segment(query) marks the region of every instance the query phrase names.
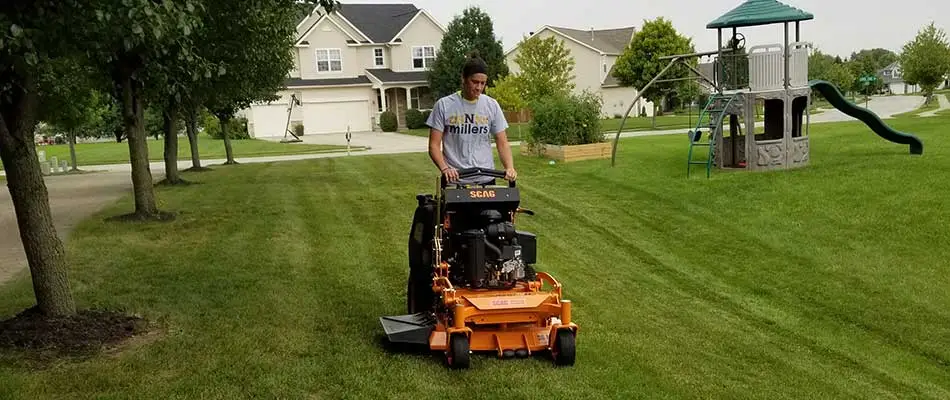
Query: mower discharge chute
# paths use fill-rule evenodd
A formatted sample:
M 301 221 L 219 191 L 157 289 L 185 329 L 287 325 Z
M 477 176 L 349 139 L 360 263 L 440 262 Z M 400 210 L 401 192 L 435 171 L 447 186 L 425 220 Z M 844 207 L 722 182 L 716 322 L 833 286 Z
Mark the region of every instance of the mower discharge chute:
M 515 215 L 521 213 L 534 214 L 520 207 L 520 193 L 513 180 L 508 186 L 447 184 L 443 177 L 438 196 L 418 195 L 418 205 L 409 237 L 409 275 L 407 291 L 408 315 L 381 317 L 382 325 L 390 342 L 427 345 L 430 350 L 444 352 L 449 367 L 466 369 L 470 363 L 470 353 L 477 351 L 497 352 L 499 357 L 528 356 L 533 352 L 548 351 L 557 365 L 573 365 L 575 358 L 575 338 L 578 327 L 571 321 L 571 301 L 563 299 L 561 286 L 550 274 L 533 271 L 537 256 L 536 235 L 514 229 Z M 460 170 L 460 179 L 476 176 L 504 179 L 505 171 L 476 169 Z

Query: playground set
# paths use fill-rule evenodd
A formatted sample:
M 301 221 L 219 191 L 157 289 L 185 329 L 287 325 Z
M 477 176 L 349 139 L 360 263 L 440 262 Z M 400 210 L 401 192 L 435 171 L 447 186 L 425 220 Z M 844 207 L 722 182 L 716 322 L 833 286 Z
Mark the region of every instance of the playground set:
M 699 79 L 711 93 L 694 128 L 688 131 L 689 146 L 687 165 L 687 178 L 694 166 L 705 166 L 707 179 L 714 165 L 721 169 L 739 169 L 756 171 L 801 168 L 808 165 L 810 159 L 809 112 L 812 91 L 818 91 L 833 106 L 844 113 L 863 122 L 874 132 L 885 140 L 910 146 L 910 154 L 922 154 L 923 144 L 916 136 L 891 129 L 876 114 L 847 100 L 835 86 L 825 81 L 808 79 L 808 60 L 811 43 L 801 41 L 800 22 L 814 19 L 813 14 L 774 0 L 748 0 L 706 25 L 708 29 L 717 29 L 719 49 L 709 52 L 660 57 L 660 61 L 670 60 L 664 69 L 640 90 L 640 94 L 630 103 L 613 143 L 612 166 L 616 161 L 617 142 L 634 103 L 653 85 L 658 83 Z M 784 44 L 767 44 L 745 48 L 745 38 L 737 28 L 759 26 L 784 23 Z M 660 79 L 676 65 L 688 68 L 691 76 L 680 78 Z M 687 62 L 694 58 L 715 57 L 705 72 Z M 756 132 L 756 121 L 761 113 L 764 132 Z M 730 29 L 732 37 L 723 45 L 723 32 Z M 794 41 L 790 41 L 792 24 L 794 24 Z

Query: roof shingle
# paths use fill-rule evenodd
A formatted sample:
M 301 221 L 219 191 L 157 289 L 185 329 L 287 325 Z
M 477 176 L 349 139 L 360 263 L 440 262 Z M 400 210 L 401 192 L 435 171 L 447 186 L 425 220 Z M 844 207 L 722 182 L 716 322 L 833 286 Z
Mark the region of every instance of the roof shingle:
M 621 54 L 627 45 L 632 39 L 635 32 L 635 27 L 627 27 L 612 29 L 590 30 L 580 30 L 571 28 L 551 26 L 551 28 L 565 35 L 569 36 L 575 40 L 581 42 L 607 54 Z
M 393 39 L 396 34 L 400 32 L 419 11 L 415 5 L 406 3 L 400 4 L 387 3 L 389 4 L 341 4 L 338 11 L 358 29 L 376 43 L 385 43 Z

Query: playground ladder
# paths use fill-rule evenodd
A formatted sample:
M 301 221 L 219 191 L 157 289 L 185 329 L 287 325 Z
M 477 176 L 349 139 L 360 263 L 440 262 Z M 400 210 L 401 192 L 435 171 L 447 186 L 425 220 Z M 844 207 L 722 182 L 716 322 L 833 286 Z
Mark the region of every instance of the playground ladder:
M 723 119 L 728 115 L 727 111 L 738 95 L 734 95 L 712 94 L 705 105 L 697 121 L 696 129 L 688 131 L 688 135 L 690 143 L 687 167 L 687 177 L 689 177 L 693 165 L 706 165 L 706 178 L 710 177 L 714 156 L 715 146 L 717 139 L 721 133 Z M 702 148 L 703 146 L 708 148 L 706 159 L 694 160 L 694 148 Z M 705 125 L 709 132 L 709 135 L 703 135 L 702 129 Z

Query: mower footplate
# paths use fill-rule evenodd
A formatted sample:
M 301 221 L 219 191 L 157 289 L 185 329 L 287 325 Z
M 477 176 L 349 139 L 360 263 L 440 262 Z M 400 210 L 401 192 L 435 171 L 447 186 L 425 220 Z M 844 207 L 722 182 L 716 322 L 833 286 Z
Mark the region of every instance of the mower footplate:
M 429 343 L 429 338 L 432 331 L 435 327 L 436 321 L 425 314 L 414 314 L 395 316 L 388 316 L 380 317 L 380 321 L 387 336 L 390 342 L 397 343 L 408 343 L 425 345 Z

